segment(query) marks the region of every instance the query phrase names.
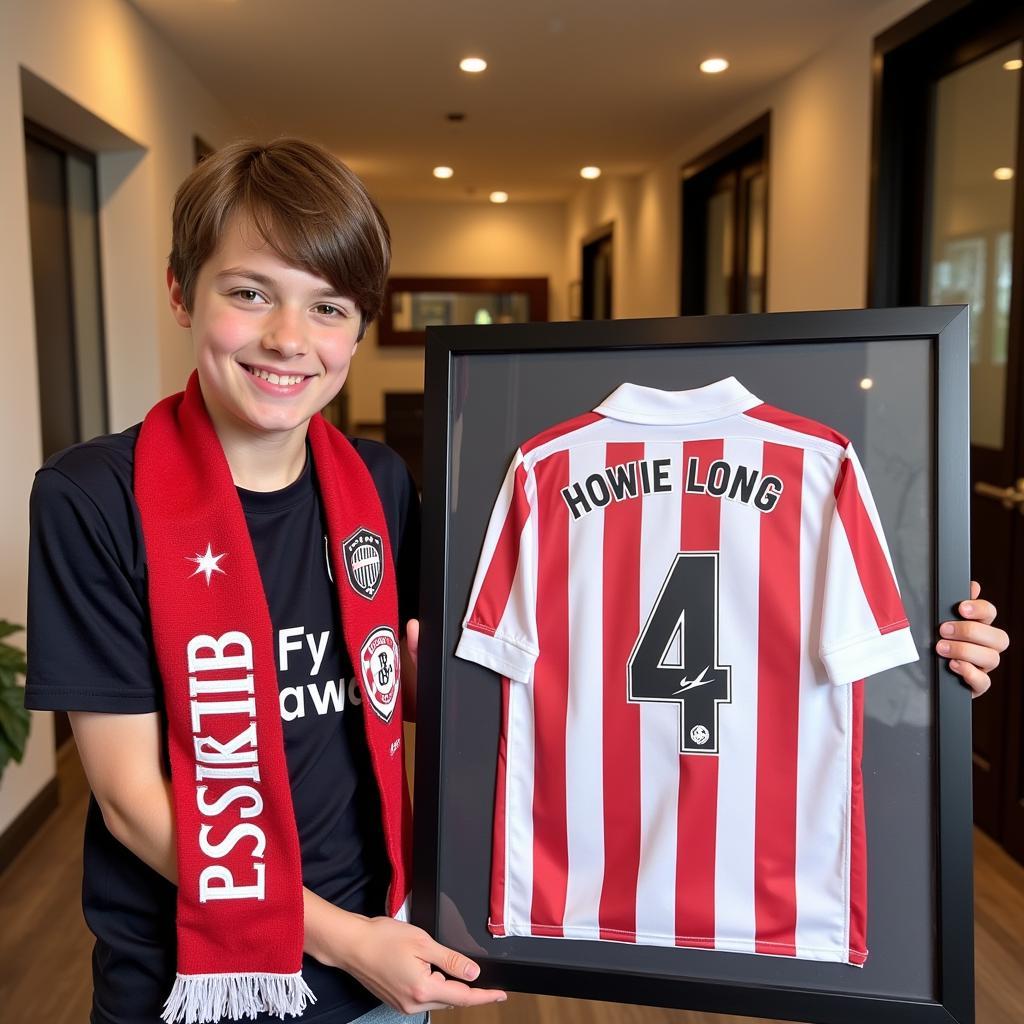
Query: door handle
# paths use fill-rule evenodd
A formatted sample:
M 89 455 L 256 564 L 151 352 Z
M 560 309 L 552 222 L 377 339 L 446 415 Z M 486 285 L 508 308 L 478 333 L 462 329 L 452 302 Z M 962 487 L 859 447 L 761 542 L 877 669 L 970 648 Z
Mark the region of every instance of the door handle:
M 1024 478 L 1019 478 L 1013 487 L 1001 487 L 985 482 L 975 482 L 974 489 L 976 494 L 995 500 L 1000 501 L 1004 508 L 1010 510 L 1017 507 L 1024 516 Z

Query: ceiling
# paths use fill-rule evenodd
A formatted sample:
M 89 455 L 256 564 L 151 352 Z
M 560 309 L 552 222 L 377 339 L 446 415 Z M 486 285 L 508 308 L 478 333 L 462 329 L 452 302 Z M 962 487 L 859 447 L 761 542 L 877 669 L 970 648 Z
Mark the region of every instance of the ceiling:
M 492 189 L 508 190 L 512 201 L 564 199 L 577 188 L 582 164 L 598 164 L 606 174 L 638 174 L 727 112 L 733 105 L 793 70 L 881 0 L 719 0 L 389 0 L 131 0 L 216 97 L 258 138 L 291 133 L 320 141 L 348 162 L 380 199 L 485 199 Z M 698 62 L 711 55 L 726 56 L 733 65 L 722 75 L 704 75 Z M 467 55 L 483 56 L 490 65 L 481 76 L 460 72 L 457 62 Z M 437 164 L 451 165 L 456 173 L 449 181 L 434 180 L 430 170 Z M 465 114 L 462 124 L 445 120 L 452 111 Z

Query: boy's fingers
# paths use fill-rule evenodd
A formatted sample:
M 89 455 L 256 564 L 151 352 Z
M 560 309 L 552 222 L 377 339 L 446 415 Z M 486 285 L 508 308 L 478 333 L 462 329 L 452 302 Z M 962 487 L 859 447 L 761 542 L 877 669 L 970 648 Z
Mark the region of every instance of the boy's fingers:
M 478 965 L 462 954 L 433 940 L 428 953 L 429 962 L 440 968 L 448 975 L 452 977 L 471 981 L 476 979 L 480 973 Z
M 997 614 L 997 610 L 991 602 L 978 599 L 961 602 L 957 610 L 965 619 L 977 621 L 987 624 L 992 624 Z
M 430 978 L 428 998 L 423 1002 L 431 1004 L 431 1008 L 443 1008 L 449 1006 L 467 1007 L 503 1001 L 507 998 L 504 991 L 473 988 L 462 982 L 456 981 L 436 973 Z
M 988 675 L 968 662 L 953 660 L 950 664 L 951 669 L 959 675 L 971 690 L 972 699 L 985 693 L 991 685 L 991 681 Z
M 974 666 L 986 673 L 993 671 L 1000 663 L 1000 656 L 998 652 L 990 647 L 958 641 L 938 641 L 937 650 L 939 654 Z
M 970 583 L 970 592 L 972 600 L 977 599 L 980 595 L 981 590 L 980 585 L 977 581 L 972 580 Z
M 472 1006 L 504 1001 L 508 996 L 501 990 L 474 988 L 457 979 L 462 978 L 472 981 L 478 977 L 480 972 L 479 966 L 465 955 L 432 940 L 427 953 L 427 960 L 452 977 L 446 977 L 438 972 L 433 972 L 429 980 L 429 1001 L 452 1006 Z
M 981 621 L 971 620 L 954 620 L 941 624 L 939 631 L 941 637 L 951 640 L 960 640 L 983 647 L 988 647 L 999 653 L 1005 651 L 1008 645 L 1009 639 L 1005 631 Z

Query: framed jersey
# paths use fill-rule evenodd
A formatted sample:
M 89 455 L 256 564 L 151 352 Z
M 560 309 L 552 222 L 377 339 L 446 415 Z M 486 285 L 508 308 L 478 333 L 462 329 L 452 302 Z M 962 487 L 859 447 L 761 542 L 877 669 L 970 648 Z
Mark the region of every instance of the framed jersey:
M 484 981 L 511 989 L 800 1020 L 973 1021 L 971 914 L 970 704 L 968 692 L 931 652 L 936 625 L 967 590 L 967 321 L 964 307 L 433 329 L 427 347 L 423 589 L 416 776 L 414 920 L 483 964 Z

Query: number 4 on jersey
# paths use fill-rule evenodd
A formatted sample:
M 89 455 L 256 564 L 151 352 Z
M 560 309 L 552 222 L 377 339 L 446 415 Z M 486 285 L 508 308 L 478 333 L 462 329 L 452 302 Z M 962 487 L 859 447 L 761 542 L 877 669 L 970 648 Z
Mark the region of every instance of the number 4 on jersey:
M 627 665 L 628 697 L 630 702 L 668 702 L 680 704 L 680 753 L 718 754 L 718 706 L 731 701 L 731 667 L 718 665 L 718 554 L 680 552 L 675 558 L 646 624 L 637 639 Z

